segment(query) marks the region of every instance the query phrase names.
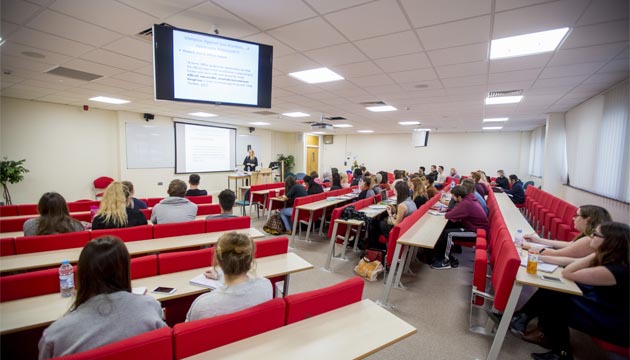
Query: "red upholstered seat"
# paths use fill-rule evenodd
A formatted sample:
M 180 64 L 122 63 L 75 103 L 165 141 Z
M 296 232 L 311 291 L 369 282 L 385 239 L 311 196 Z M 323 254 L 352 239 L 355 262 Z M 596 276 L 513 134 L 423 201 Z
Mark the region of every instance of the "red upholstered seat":
M 60 292 L 58 268 L 41 270 L 12 275 L 4 276 L 0 277 L 0 302 L 8 301 Z M 76 266 L 74 266 L 75 282 L 76 284 Z
M 186 196 L 187 199 L 196 204 L 212 204 L 212 196 L 210 195 L 206 195 L 204 196 Z
M 97 199 L 103 195 L 103 191 L 113 182 L 114 182 L 114 179 L 106 176 L 102 176 L 94 180 L 93 183 L 95 194 L 95 196 Z
M 235 313 L 178 324 L 173 328 L 175 359 L 180 359 L 219 347 L 230 343 L 278 328 L 284 325 L 285 311 L 285 301 L 278 298 Z
M 144 214 L 146 219 L 150 221 L 152 210 L 153 209 L 147 208 L 143 209 L 140 209 L 140 211 Z
M 147 198 L 146 201 L 148 207 L 151 208 L 153 207 L 160 202 L 163 198 L 161 197 L 157 198 Z
M 158 259 L 159 273 L 164 274 L 211 266 L 214 252 L 214 248 L 206 248 L 206 249 L 165 253 L 159 254 Z
M 142 278 L 154 276 L 158 276 L 158 263 L 156 253 L 151 255 L 143 256 L 142 257 L 132 258 L 130 263 L 131 280 Z
M 287 236 L 278 237 L 259 241 L 256 242 L 256 249 L 255 258 L 261 258 L 274 255 L 285 254 L 288 252 L 288 246 L 289 240 Z M 274 291 L 275 296 L 276 283 L 284 280 L 284 276 L 276 276 L 278 277 L 269 278 L 272 284 Z
M 22 254 L 45 251 L 83 247 L 90 241 L 90 232 L 86 231 L 78 231 L 69 233 L 50 235 L 46 235 L 22 237 L 16 237 L 15 242 L 16 254 Z
M 115 236 L 126 242 L 144 240 L 148 240 L 153 238 L 153 230 L 154 226 L 150 225 L 143 225 L 139 226 L 124 228 L 109 229 L 91 230 L 91 239 L 107 235 Z
M 23 229 L 23 225 L 26 220 L 28 220 L 28 218 L 6 218 L 0 217 L 0 231 L 5 232 L 15 232 L 22 231 Z
M 507 243 L 500 249 L 501 253 L 498 257 L 492 274 L 492 282 L 495 293 L 493 307 L 500 311 L 504 311 L 509 297 L 511 293 L 518 269 L 520 265 L 520 258 L 517 253 L 515 247 L 508 243 L 512 241 L 510 237 L 504 237 L 499 241 L 504 241 Z
M 164 224 L 157 224 L 153 226 L 153 238 L 160 238 L 178 236 L 205 233 L 205 224 L 204 220 L 196 220 L 187 222 Z
M 0 239 L 0 256 L 16 255 L 15 254 L 15 242 L 13 237 L 9 237 L 11 238 L 4 238 Z
M 71 214 L 71 217 L 79 221 L 90 223 L 92 222 L 92 217 L 90 213 L 88 212 L 84 212 L 80 213 L 75 213 Z
M 486 292 L 486 279 L 488 262 L 488 258 L 486 250 L 476 249 L 475 254 L 473 268 L 473 285 L 477 291 Z M 483 305 L 484 301 L 482 297 L 475 296 L 474 291 L 471 299 L 473 304 L 479 306 Z
M 18 214 L 18 210 L 17 205 L 4 205 L 0 206 L 0 217 L 9 216 L 17 216 Z
M 65 360 L 92 360 L 105 359 L 110 360 L 114 359 L 119 360 L 137 360 L 141 359 L 164 360 L 173 360 L 173 341 L 172 330 L 169 326 L 148 332 L 123 340 L 84 352 L 70 355 L 59 358 Z
M 37 204 L 21 204 L 17 205 L 17 215 L 38 215 L 38 213 Z
M 347 280 L 332 286 L 320 289 L 287 296 L 284 299 L 286 303 L 286 314 L 285 323 L 290 324 L 299 321 L 357 302 L 361 300 L 364 286 L 364 280 L 356 276 Z
M 98 208 L 100 205 L 100 201 L 90 200 L 81 200 L 83 201 L 69 202 L 68 201 L 67 205 L 69 212 L 81 212 L 90 211 L 92 206 L 94 206 Z
M 601 348 L 607 352 L 612 353 L 619 355 L 623 357 L 630 358 L 630 348 L 621 346 L 606 342 L 606 341 L 593 337 L 592 336 L 593 341 Z
M 220 214 L 221 212 L 221 208 L 219 204 L 199 204 L 198 207 L 197 212 L 197 216 L 205 215 Z
M 217 232 L 222 231 L 242 229 L 248 229 L 251 225 L 251 218 L 248 216 L 240 216 L 242 217 L 224 218 L 205 220 L 205 232 Z

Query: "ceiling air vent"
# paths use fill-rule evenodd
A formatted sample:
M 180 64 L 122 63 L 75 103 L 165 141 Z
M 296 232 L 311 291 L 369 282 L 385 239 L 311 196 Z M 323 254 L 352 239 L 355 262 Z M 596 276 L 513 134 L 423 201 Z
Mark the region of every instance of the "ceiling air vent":
M 253 114 L 262 115 L 266 115 L 264 116 L 271 115 L 277 115 L 278 113 L 270 111 L 262 110 L 264 111 L 257 111 L 253 112 Z
M 513 90 L 501 91 L 489 92 L 488 97 L 491 98 L 501 97 L 508 96 L 518 96 L 522 95 L 523 91 L 522 89 L 520 90 Z
M 84 81 L 91 81 L 103 77 L 102 75 L 95 74 L 81 71 L 64 67 L 58 66 L 46 72 L 46 73 L 58 76 Z
M 153 40 L 152 36 L 153 34 L 153 28 L 151 25 L 151 27 L 142 31 L 135 35 L 135 37 L 147 42 L 152 42 Z M 158 25 L 172 27 L 172 25 L 166 23 L 162 23 Z
M 332 116 L 330 117 L 323 117 L 321 118 L 327 120 L 332 121 L 337 121 L 348 120 L 344 117 L 338 116 Z
M 366 107 L 377 106 L 384 106 L 388 105 L 384 102 L 382 101 L 374 101 L 372 102 L 361 102 L 360 104 Z

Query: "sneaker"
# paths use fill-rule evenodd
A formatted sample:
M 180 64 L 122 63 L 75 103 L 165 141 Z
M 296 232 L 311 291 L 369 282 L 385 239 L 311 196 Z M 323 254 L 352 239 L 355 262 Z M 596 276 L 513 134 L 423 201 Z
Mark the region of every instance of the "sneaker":
M 436 260 L 432 263 L 431 268 L 434 269 L 450 269 L 451 267 L 450 261 L 448 260 Z
M 523 336 L 526 332 L 529 321 L 529 320 L 528 316 L 524 313 L 518 313 L 512 317 L 510 324 L 510 331 L 514 334 L 518 336 Z
M 457 268 L 459 264 L 459 263 L 458 259 L 457 259 L 451 255 L 449 257 L 449 261 L 452 268 Z
M 531 355 L 533 359 L 540 360 L 573 360 L 573 357 L 570 351 L 550 351 L 550 352 L 544 353 L 532 353 Z

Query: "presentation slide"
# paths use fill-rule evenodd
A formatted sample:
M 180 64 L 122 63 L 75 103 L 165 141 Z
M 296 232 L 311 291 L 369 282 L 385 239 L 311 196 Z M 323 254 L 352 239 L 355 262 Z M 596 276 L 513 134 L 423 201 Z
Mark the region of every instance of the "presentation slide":
M 173 45 L 174 97 L 178 99 L 187 99 L 205 101 L 238 103 L 253 105 L 258 105 L 258 86 L 259 46 L 257 45 L 173 30 Z
M 230 171 L 234 170 L 236 151 L 236 129 L 175 122 L 176 151 L 176 173 L 214 172 L 223 171 Z

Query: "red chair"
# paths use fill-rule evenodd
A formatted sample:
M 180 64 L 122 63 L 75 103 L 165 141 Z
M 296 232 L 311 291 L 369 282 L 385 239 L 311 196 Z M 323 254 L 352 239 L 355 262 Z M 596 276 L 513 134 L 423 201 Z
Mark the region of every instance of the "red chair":
M 68 202 L 67 205 L 69 212 L 81 212 L 90 211 L 92 206 L 94 206 L 98 208 L 100 205 L 100 201 L 90 200 L 79 200 L 81 201 L 72 202 Z
M 91 223 L 92 221 L 92 215 L 89 213 L 70 213 L 71 217 L 79 221 L 81 221 Z
M 146 209 L 140 209 L 140 211 L 144 214 L 146 219 L 149 221 L 151 217 L 152 209 L 148 208 L 144 208 Z
M 115 236 L 121 239 L 122 241 L 127 242 L 143 240 L 148 240 L 153 238 L 153 230 L 154 226 L 150 225 L 144 225 L 140 226 L 137 226 L 125 228 L 105 229 L 93 230 L 90 233 L 92 239 L 107 235 Z
M 143 256 L 142 257 L 132 258 L 130 262 L 130 271 L 132 280 L 142 278 L 154 276 L 158 276 L 158 262 L 156 253 L 151 255 Z
M 250 228 L 251 224 L 251 218 L 248 216 L 239 216 L 241 217 L 225 218 L 221 218 L 215 219 L 205 220 L 205 232 L 215 232 L 231 230 L 245 229 Z
M 597 338 L 592 336 L 592 339 L 595 343 L 597 345 L 604 350 L 609 353 L 615 354 L 620 356 L 623 358 L 630 358 L 630 348 L 617 345 L 613 344 Z
M 162 200 L 163 200 L 163 197 L 159 197 L 161 198 L 147 198 L 146 201 L 148 207 L 151 208 L 155 206 L 157 204 Z
M 36 204 L 19 204 L 21 205 L 17 205 L 17 215 L 38 215 L 38 205 Z
M 195 221 L 185 222 L 179 223 L 161 224 L 157 224 L 153 226 L 153 238 L 157 239 L 160 238 L 178 236 L 205 233 L 205 224 L 204 220 L 197 220 Z
M 0 206 L 0 217 L 9 216 L 17 216 L 18 214 L 17 210 L 18 210 L 17 206 L 15 205 L 4 205 Z
M 261 258 L 274 255 L 285 254 L 288 252 L 288 248 L 289 240 L 285 235 L 281 237 L 274 238 L 258 241 L 256 243 L 256 249 L 255 258 Z M 277 297 L 276 290 L 276 284 L 281 281 L 284 281 L 284 276 L 276 276 L 278 277 L 269 278 L 270 281 L 274 290 L 274 297 Z
M 475 294 L 476 291 L 486 292 L 486 280 L 488 264 L 488 256 L 486 250 L 476 249 L 475 254 L 473 268 L 473 289 L 471 297 L 472 304 L 479 306 L 483 305 L 484 301 L 483 297 L 477 296 Z
M 12 275 L 4 276 L 0 277 L 0 302 L 8 301 L 37 296 L 60 292 L 59 274 L 57 268 L 41 270 Z M 76 284 L 76 266 L 74 266 L 75 282 Z
M 0 217 L 0 231 L 5 232 L 18 232 L 23 230 L 23 225 L 26 220 L 28 220 L 28 218 L 6 218 Z
M 286 303 L 286 313 L 285 324 L 290 324 L 339 308 L 352 304 L 361 300 L 364 286 L 364 280 L 356 276 L 347 280 L 332 286 L 321 289 L 286 296 L 284 299 Z
M 186 196 L 187 199 L 196 204 L 212 204 L 212 196 L 210 195 L 206 195 L 204 196 Z
M 103 196 L 103 191 L 115 180 L 112 178 L 104 176 L 94 179 L 93 184 L 95 193 L 95 197 L 98 201 L 98 198 Z
M 15 254 L 15 241 L 13 237 L 9 237 L 11 238 L 4 238 L 0 239 L 0 256 L 16 255 Z
M 74 248 L 83 248 L 90 240 L 90 232 L 86 231 L 74 232 L 61 234 L 18 237 L 15 240 L 15 244 L 16 254 L 24 254 L 38 252 Z
M 569 205 L 566 201 L 560 199 L 557 209 L 553 212 L 547 213 L 544 218 L 543 223 L 543 228 L 545 229 L 545 233 L 541 234 L 546 238 L 553 239 L 551 236 L 551 232 L 552 224 L 554 219 L 559 219 L 557 220 L 562 221 L 562 217 L 566 211 Z
M 230 314 L 178 324 L 173 328 L 175 359 L 181 359 L 250 337 L 284 326 L 286 302 L 282 299 L 274 299 L 253 307 Z
M 197 212 L 197 216 L 206 215 L 220 214 L 221 212 L 221 208 L 219 204 L 199 204 L 198 207 Z
M 173 360 L 173 339 L 172 330 L 169 326 L 163 328 L 151 331 L 129 338 L 87 351 L 66 356 L 59 358 L 65 360 L 109 360 L 113 359 L 128 360 L 144 359 L 169 360 Z

